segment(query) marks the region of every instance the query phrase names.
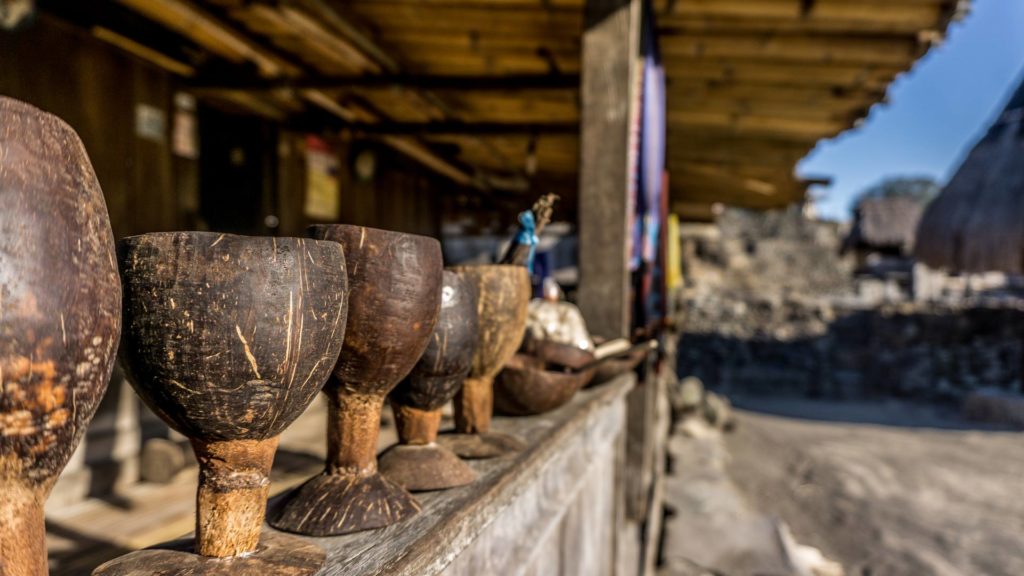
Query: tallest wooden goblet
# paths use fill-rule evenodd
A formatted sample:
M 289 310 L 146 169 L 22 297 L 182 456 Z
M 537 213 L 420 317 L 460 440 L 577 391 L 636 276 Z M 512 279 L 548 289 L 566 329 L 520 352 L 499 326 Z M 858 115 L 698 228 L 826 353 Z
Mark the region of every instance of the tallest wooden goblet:
M 525 267 L 514 265 L 470 265 L 451 268 L 478 288 L 478 304 L 479 342 L 474 355 L 471 370 L 455 400 L 454 408 L 457 434 L 443 436 L 441 442 L 461 457 L 479 459 L 499 456 L 523 448 L 521 441 L 510 436 L 489 432 L 493 409 L 493 382 L 496 375 L 513 356 L 520 345 L 524 334 L 531 289 L 529 274 Z
M 332 378 L 323 389 L 329 400 L 328 431 L 328 455 L 325 470 L 284 499 L 269 518 L 275 528 L 316 536 L 336 535 L 389 525 L 419 511 L 418 503 L 408 492 L 378 474 L 376 455 L 382 405 L 387 394 L 409 373 L 426 348 L 439 314 L 443 270 L 439 241 L 427 237 L 345 225 L 312 226 L 312 236 L 341 243 L 347 259 L 350 292 L 348 325 L 341 353 Z
M 7 576 L 37 576 L 47 574 L 43 504 L 57 477 L 78 444 L 101 399 L 110 376 L 120 328 L 120 288 L 113 252 L 113 238 L 102 193 L 82 144 L 73 130 L 59 119 L 20 102 L 0 97 L 0 574 Z
M 269 473 L 280 434 L 312 402 L 337 359 L 346 316 L 346 282 L 344 254 L 336 244 L 295 238 L 248 237 L 202 232 L 146 234 L 125 239 L 118 245 L 123 277 L 125 326 L 122 353 L 134 389 L 157 415 L 190 439 L 200 465 L 195 555 L 175 550 L 138 551 L 101 566 L 93 573 L 111 576 L 146 574 L 172 575 L 231 574 L 241 576 L 271 574 L 294 575 L 315 573 L 323 563 L 323 550 L 296 538 L 275 534 L 260 535 L 269 488 Z

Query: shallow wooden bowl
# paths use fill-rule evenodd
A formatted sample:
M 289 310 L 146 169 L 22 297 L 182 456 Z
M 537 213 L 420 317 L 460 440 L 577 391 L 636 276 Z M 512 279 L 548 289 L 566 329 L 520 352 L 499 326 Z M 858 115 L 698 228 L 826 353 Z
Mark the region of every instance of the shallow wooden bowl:
M 604 362 L 597 367 L 594 375 L 588 385 L 598 385 L 609 381 L 620 375 L 635 369 L 650 353 L 650 349 L 637 349 L 620 358 L 610 359 Z
M 588 369 L 581 372 L 572 372 L 566 370 L 579 368 L 594 360 L 592 353 L 573 346 L 551 342 L 535 342 L 531 353 L 517 353 L 506 365 L 495 380 L 495 410 L 499 413 L 516 416 L 536 415 L 551 411 L 569 402 L 576 393 L 588 383 L 595 373 L 595 369 Z

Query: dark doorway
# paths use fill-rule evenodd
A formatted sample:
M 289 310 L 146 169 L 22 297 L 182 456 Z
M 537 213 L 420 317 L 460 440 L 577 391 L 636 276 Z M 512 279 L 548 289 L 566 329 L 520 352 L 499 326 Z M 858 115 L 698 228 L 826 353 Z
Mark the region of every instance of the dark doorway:
M 274 125 L 257 117 L 231 114 L 208 108 L 199 108 L 200 141 L 200 214 L 207 227 L 214 231 L 243 234 L 272 234 L 273 230 L 267 227 L 265 218 L 276 204 L 276 153 L 277 131 Z

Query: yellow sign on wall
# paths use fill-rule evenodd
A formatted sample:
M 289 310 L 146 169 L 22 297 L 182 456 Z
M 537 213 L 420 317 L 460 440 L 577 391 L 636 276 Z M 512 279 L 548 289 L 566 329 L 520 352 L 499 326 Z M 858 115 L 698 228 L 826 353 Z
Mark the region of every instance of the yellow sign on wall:
M 326 142 L 314 136 L 306 136 L 306 190 L 304 206 L 304 212 L 307 217 L 319 220 L 334 221 L 338 219 L 340 207 L 340 182 L 338 177 L 340 166 L 337 156 Z

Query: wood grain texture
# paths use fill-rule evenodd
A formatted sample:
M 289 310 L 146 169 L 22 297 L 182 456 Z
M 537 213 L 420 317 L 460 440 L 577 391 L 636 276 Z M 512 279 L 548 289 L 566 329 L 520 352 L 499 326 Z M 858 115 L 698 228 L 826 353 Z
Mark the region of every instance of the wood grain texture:
M 47 573 L 41 505 L 78 444 L 102 397 L 111 373 L 120 327 L 120 286 L 114 257 L 112 232 L 103 195 L 83 145 L 73 130 L 58 118 L 16 100 L 0 97 L 0 492 L 6 501 L 0 512 L 0 573 L 4 576 L 31 576 Z
M 210 440 L 261 440 L 275 437 L 311 403 L 337 360 L 346 324 L 346 279 L 344 254 L 335 243 L 295 238 L 248 237 L 206 232 L 174 232 L 128 237 L 119 243 L 125 302 L 124 361 L 131 382 L 147 405 L 183 435 Z
M 376 531 L 315 540 L 329 552 L 322 576 L 434 576 L 442 573 L 451 576 L 515 573 L 529 566 L 540 542 L 556 534 L 568 508 L 580 505 L 594 510 L 587 522 L 608 524 L 605 538 L 612 533 L 611 511 L 615 504 L 577 498 L 584 486 L 594 483 L 613 483 L 615 476 L 602 467 L 616 461 L 625 422 L 625 393 L 635 385 L 635 377 L 629 373 L 601 387 L 584 390 L 565 406 L 541 416 L 494 419 L 495 432 L 517 431 L 528 443 L 527 449 L 510 457 L 471 462 L 480 479 L 468 486 L 451 490 L 420 494 L 424 512 L 404 522 Z M 590 560 L 579 560 L 586 566 L 607 562 L 614 545 L 594 538 L 593 544 L 579 548 L 563 547 L 562 555 L 580 554 L 585 550 L 601 550 L 601 554 Z M 548 566 L 544 574 L 560 574 L 558 567 Z M 598 537 L 604 533 L 596 526 Z
M 256 554 L 226 558 L 208 558 L 192 553 L 191 541 L 179 541 L 157 548 L 133 552 L 99 566 L 92 574 L 99 576 L 196 576 L 200 575 L 215 576 L 307 576 L 318 573 L 325 560 L 325 551 L 317 545 L 298 538 L 272 532 L 261 535 Z
M 595 359 L 592 353 L 573 346 L 547 341 L 533 341 L 527 353 L 518 353 L 510 359 L 494 381 L 495 410 L 499 413 L 518 416 L 539 414 L 552 410 L 568 402 L 576 392 L 585 386 L 595 374 L 594 368 L 578 372 L 566 371 L 582 367 Z
M 390 394 L 391 399 L 399 405 L 408 406 L 427 411 L 436 410 L 451 400 L 468 374 L 475 356 L 479 335 L 479 324 L 477 310 L 479 298 L 477 284 L 465 276 L 446 270 L 443 275 L 441 306 L 436 324 L 427 346 L 419 360 L 410 373 Z
M 420 507 L 411 494 L 377 473 L 376 447 L 384 398 L 412 369 L 429 343 L 440 311 L 443 268 L 439 241 L 427 237 L 348 225 L 322 225 L 309 228 L 313 236 L 340 244 L 346 254 L 350 290 L 348 324 L 340 356 L 324 391 L 329 400 L 328 433 L 328 455 L 325 471 L 295 490 L 271 510 L 269 521 L 276 528 L 302 534 L 324 536 L 377 528 L 397 522 L 417 513 Z
M 268 476 L 280 433 L 309 406 L 336 363 L 346 322 L 347 279 L 344 254 L 335 243 L 295 238 L 260 238 L 201 232 L 146 234 L 120 242 L 126 324 L 122 352 L 133 386 L 149 407 L 175 429 L 190 438 L 201 467 L 197 500 L 197 553 L 214 558 L 231 558 L 250 553 L 255 563 L 264 554 L 257 547 L 269 484 Z M 218 570 L 216 563 L 200 562 L 192 569 L 199 573 Z M 156 561 L 147 555 L 131 560 L 140 563 Z
M 492 379 L 513 355 L 522 341 L 531 289 L 528 271 L 523 266 L 499 265 L 479 265 L 475 266 L 459 266 L 451 269 L 478 287 L 478 299 L 479 343 L 473 358 L 472 368 L 463 388 L 455 397 L 456 431 L 467 434 L 489 431 L 493 401 Z
M 423 355 L 410 373 L 389 395 L 401 443 L 380 455 L 381 474 L 411 491 L 426 491 L 450 488 L 467 484 L 476 478 L 476 474 L 449 449 L 435 444 L 441 421 L 441 408 L 454 397 L 470 370 L 479 337 L 477 310 L 478 299 L 477 286 L 454 272 L 445 271 L 440 313 L 430 341 Z
M 579 178 L 579 280 L 578 304 L 592 334 L 608 338 L 629 336 L 630 299 L 628 259 L 630 222 L 633 212 L 628 193 L 637 136 L 632 128 L 637 125 L 638 112 L 634 89 L 637 85 L 640 18 L 640 0 L 587 0 L 584 11 L 586 22 L 582 38 L 581 129 L 581 160 Z

